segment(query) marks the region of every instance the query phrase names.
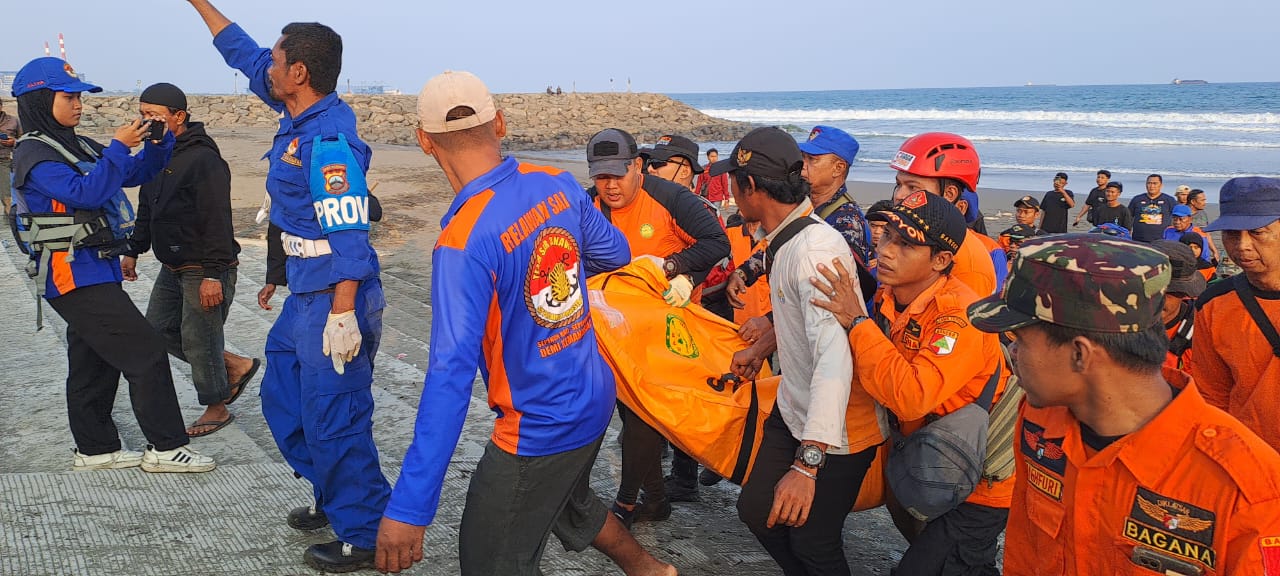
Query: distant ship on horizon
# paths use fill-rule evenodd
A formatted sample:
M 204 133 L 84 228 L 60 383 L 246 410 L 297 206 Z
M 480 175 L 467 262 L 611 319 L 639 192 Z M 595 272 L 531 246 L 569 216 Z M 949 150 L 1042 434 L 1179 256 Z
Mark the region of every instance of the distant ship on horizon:
M 1209 83 L 1205 80 L 1193 79 L 1179 79 L 1175 78 L 1172 82 L 1173 85 L 1205 85 Z

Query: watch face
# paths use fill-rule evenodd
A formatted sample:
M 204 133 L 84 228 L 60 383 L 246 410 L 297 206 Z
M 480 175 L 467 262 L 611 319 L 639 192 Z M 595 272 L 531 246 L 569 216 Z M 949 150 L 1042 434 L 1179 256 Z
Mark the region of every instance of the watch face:
M 806 465 L 815 467 L 822 463 L 824 453 L 819 448 L 812 446 L 806 446 L 802 454 L 802 460 Z

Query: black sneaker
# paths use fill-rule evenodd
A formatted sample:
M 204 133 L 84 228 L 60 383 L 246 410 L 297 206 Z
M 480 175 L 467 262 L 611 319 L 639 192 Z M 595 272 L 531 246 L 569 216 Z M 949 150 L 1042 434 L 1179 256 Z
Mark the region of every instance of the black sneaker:
M 725 479 L 710 469 L 704 468 L 699 474 L 698 479 L 699 483 L 703 486 L 714 486 Z
M 633 511 L 633 522 L 653 522 L 666 520 L 671 516 L 672 510 L 671 501 L 668 496 L 658 500 L 650 501 L 643 499 L 639 502 Z
M 312 545 L 304 552 L 303 559 L 306 564 L 323 572 L 336 573 L 343 573 L 375 568 L 375 550 L 360 548 L 338 540 L 329 543 Z
M 329 521 L 326 514 L 322 510 L 318 510 L 315 504 L 308 507 L 299 507 L 290 511 L 287 518 L 288 525 L 295 530 L 308 531 L 317 530 L 329 525 Z
M 696 479 L 687 479 L 673 475 L 665 476 L 664 482 L 666 497 L 670 502 L 701 502 L 698 492 L 698 487 Z
M 627 510 L 616 501 L 610 506 L 610 511 L 623 525 L 625 529 L 630 529 L 634 521 L 635 509 Z

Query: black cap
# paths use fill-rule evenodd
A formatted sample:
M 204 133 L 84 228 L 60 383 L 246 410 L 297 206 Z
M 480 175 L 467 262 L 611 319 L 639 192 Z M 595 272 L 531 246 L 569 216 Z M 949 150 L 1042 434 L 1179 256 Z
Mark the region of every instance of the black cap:
M 665 135 L 658 139 L 652 148 L 641 149 L 641 154 L 654 161 L 666 161 L 675 156 L 686 158 L 690 162 L 693 173 L 700 174 L 705 170 L 698 162 L 699 146 L 690 139 L 677 135 Z
M 187 110 L 187 99 L 185 93 L 175 85 L 167 83 L 157 83 L 146 88 L 141 94 L 138 100 L 142 103 L 164 106 L 176 110 Z
M 1118 181 L 1109 181 L 1106 186 L 1106 188 L 1116 188 L 1118 191 L 1123 192 L 1123 184 Z
M 631 161 L 638 157 L 639 153 L 635 140 L 630 134 L 622 130 L 614 128 L 610 128 L 601 131 L 594 135 L 587 144 L 587 156 L 589 171 L 589 177 L 594 178 L 600 175 L 621 176 L 626 174 Z
M 714 176 L 739 170 L 743 170 L 750 175 L 785 181 L 791 173 L 799 173 L 803 166 L 803 157 L 796 141 L 790 134 L 776 127 L 762 127 L 751 131 L 738 142 L 727 159 L 718 161 L 708 167 L 709 175 Z
M 1017 208 L 1033 208 L 1039 210 L 1040 208 L 1040 204 L 1038 200 L 1032 196 L 1026 195 L 1015 201 L 1014 206 Z
M 1184 243 L 1161 239 L 1150 242 L 1151 247 L 1161 252 L 1169 259 L 1172 269 L 1172 277 L 1167 289 L 1167 293 L 1183 295 L 1194 298 L 1199 296 L 1206 287 L 1206 280 L 1198 271 L 1198 259 L 1188 246 Z
M 968 228 L 964 217 L 952 203 L 939 195 L 916 191 L 889 210 L 874 212 L 867 215 L 868 221 L 885 221 L 895 228 L 903 239 L 912 244 L 924 246 L 935 246 L 943 250 L 957 253 L 966 236 Z
M 1001 234 L 1008 236 L 1011 241 L 1021 241 L 1033 237 L 1043 235 L 1043 232 L 1033 226 L 1024 224 L 1016 224 Z

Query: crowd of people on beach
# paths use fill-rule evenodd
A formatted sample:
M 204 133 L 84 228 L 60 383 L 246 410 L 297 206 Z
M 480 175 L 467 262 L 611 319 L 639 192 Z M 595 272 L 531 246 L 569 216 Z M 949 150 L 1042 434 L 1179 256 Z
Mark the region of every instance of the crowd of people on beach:
M 322 23 L 289 23 L 271 48 L 263 47 L 206 0 L 190 0 L 224 59 L 282 119 L 270 151 L 262 220 L 270 219 L 270 272 L 257 303 L 268 310 L 277 284 L 291 289 L 267 338 L 261 398 L 264 417 L 286 463 L 313 486 L 314 501 L 287 512 L 287 525 L 305 532 L 331 526 L 336 539 L 306 548 L 302 560 L 322 572 L 403 571 L 424 558 L 424 529 L 433 522 L 479 369 L 495 426 L 471 478 L 457 540 L 462 574 L 535 574 L 551 533 L 571 552 L 596 547 L 629 575 L 676 574 L 679 568 L 645 550 L 629 531 L 635 523 L 666 521 L 676 502 L 701 507 L 700 490 L 727 480 L 644 411 L 617 401 L 622 378 L 599 350 L 592 309 L 608 306 L 608 295 L 587 289 L 588 278 L 635 265 L 659 278 L 653 306 L 671 310 L 700 306 L 737 326 L 738 341 L 724 353 L 724 378 L 757 381 L 766 365 L 778 374 L 776 403 L 747 416 L 759 435 L 737 498 L 737 516 L 785 575 L 847 575 L 845 520 L 873 484 L 908 546 L 892 573 L 900 575 L 1059 574 L 1280 574 L 1280 421 L 1271 415 L 1280 387 L 1280 178 L 1238 177 L 1221 186 L 1218 218 L 1209 220 L 1204 191 L 1181 186 L 1169 197 L 1158 173 L 1125 205 L 1122 184 L 1099 169 L 1094 190 L 1078 205 L 1064 172 L 1041 198 L 1026 194 L 1014 202 L 1015 225 L 990 237 L 979 205 L 981 160 L 975 143 L 953 132 L 926 132 L 904 140 L 891 161 L 896 180 L 884 199 L 863 209 L 846 187 L 860 147 L 854 134 L 816 125 L 802 142 L 775 126 L 753 129 L 723 156 L 674 131 L 645 148 L 621 128 L 602 130 L 587 143 L 588 189 L 566 171 L 524 163 L 501 152 L 508 122 L 481 78 L 456 70 L 431 77 L 417 97 L 417 143 L 441 168 L 455 193 L 432 254 L 430 358 L 411 442 L 394 489 L 383 473 L 372 433 L 374 369 L 385 301 L 368 226 L 381 215 L 366 178 L 372 152 L 359 136 L 355 114 L 336 94 L 342 38 Z M 59 58 L 28 62 L 13 80 L 18 120 L 0 110 L 0 159 L 11 225 L 39 295 L 67 324 L 67 402 L 76 471 L 139 467 L 148 472 L 210 472 L 215 460 L 190 448 L 190 439 L 215 433 L 235 420 L 230 410 L 264 362 L 224 351 L 223 326 L 235 293 L 238 246 L 230 217 L 230 170 L 177 86 L 158 83 L 141 92 L 138 119 L 119 128 L 106 146 L 77 133 L 83 92 L 99 92 Z M 620 415 L 621 475 L 616 495 L 606 504 L 590 486 L 591 473 L 615 410 Z M 122 374 L 147 445 L 141 452 L 123 446 L 110 412 Z M 121 288 L 147 251 L 162 263 L 144 316 Z M 190 363 L 203 415 L 183 424 L 168 356 Z M 122 189 L 141 185 L 136 214 Z M 1231 277 L 1217 272 L 1227 257 L 1243 271 Z M 661 464 L 668 443 L 674 446 L 669 475 Z

